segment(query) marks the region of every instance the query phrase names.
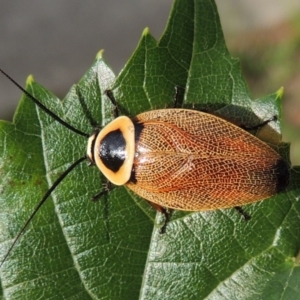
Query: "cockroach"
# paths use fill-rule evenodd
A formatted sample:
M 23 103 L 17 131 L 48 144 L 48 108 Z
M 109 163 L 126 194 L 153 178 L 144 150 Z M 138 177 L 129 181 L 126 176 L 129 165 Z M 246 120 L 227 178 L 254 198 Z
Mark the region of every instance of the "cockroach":
M 240 210 L 240 206 L 268 198 L 278 193 L 286 188 L 289 182 L 289 167 L 282 157 L 271 147 L 248 132 L 228 121 L 209 113 L 194 110 L 179 108 L 161 109 L 148 111 L 131 118 L 124 116 L 118 116 L 117 102 L 110 91 L 107 94 L 115 106 L 115 119 L 102 129 L 96 128 L 91 135 L 84 133 L 68 124 L 48 109 L 4 72 L 0 71 L 7 77 L 44 111 L 67 128 L 87 138 L 87 154 L 76 161 L 57 179 L 45 195 L 22 228 L 2 261 L 2 265 L 18 240 L 39 209 L 54 190 L 60 183 L 78 164 L 87 159 L 91 164 L 96 165 L 111 184 L 118 186 L 124 185 L 135 193 L 148 201 L 159 211 L 165 213 L 167 219 L 166 208 L 188 211 L 201 211 L 235 207 Z M 109 191 L 109 186 L 99 193 L 94 199 Z M 263 125 L 275 119 L 264 121 Z

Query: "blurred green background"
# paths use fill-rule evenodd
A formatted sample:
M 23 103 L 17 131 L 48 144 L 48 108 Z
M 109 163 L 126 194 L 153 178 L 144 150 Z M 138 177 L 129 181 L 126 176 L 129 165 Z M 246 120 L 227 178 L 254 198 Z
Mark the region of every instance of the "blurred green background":
M 227 18 L 221 17 L 225 30 L 225 34 L 228 47 L 232 55 L 240 58 L 243 73 L 249 86 L 250 91 L 253 99 L 269 94 L 283 86 L 285 91 L 282 104 L 283 108 L 283 140 L 286 142 L 291 142 L 291 161 L 293 165 L 300 165 L 300 58 L 300 1 L 286 1 L 281 3 L 278 1 L 269 0 L 261 3 L 263 5 L 255 5 L 256 0 L 250 3 L 255 6 L 251 9 L 242 11 L 247 15 L 253 13 L 252 17 L 246 17 L 244 22 L 240 21 L 242 25 L 232 28 L 234 21 L 227 23 Z M 247 19 L 252 20 L 252 23 L 247 25 Z M 242 12 L 239 17 L 243 15 Z
M 128 1 L 118 0 L 107 1 L 103 0 L 88 0 L 84 2 L 78 0 L 52 1 L 29 0 L 25 2 L 20 0 L 12 1 L 5 0 L 0 2 L 0 66 L 20 83 L 24 84 L 27 76 L 32 73 L 36 80 L 60 97 L 64 97 L 73 83 L 78 81 L 91 64 L 99 49 L 105 48 L 105 58 L 112 67 L 116 74 L 121 70 L 135 48 L 143 30 L 147 25 L 156 38 L 160 37 L 166 24 L 173 0 L 132 0 Z M 292 163 L 300 166 L 300 101 L 298 95 L 300 87 L 300 0 L 279 1 L 275 0 L 216 0 L 228 47 L 233 56 L 240 58 L 244 74 L 254 99 L 278 90 L 282 86 L 286 89 L 283 101 L 284 117 L 284 128 L 283 133 L 284 141 L 292 141 L 291 156 Z M 4 78 L 0 78 L 0 119 L 11 120 L 21 93 Z

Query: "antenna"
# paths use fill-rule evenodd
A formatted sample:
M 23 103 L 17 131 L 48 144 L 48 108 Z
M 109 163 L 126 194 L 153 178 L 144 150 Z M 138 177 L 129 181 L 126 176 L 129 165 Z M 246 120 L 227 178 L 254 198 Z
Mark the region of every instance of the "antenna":
M 65 177 L 78 165 L 83 161 L 87 159 L 86 158 L 85 156 L 79 159 L 70 165 L 68 169 L 64 171 L 64 173 L 57 179 L 46 193 L 42 199 L 35 208 L 15 238 L 12 244 L 5 255 L 1 263 L 0 264 L 0 268 L 2 267 L 7 258 L 25 230 L 36 214 L 40 208 L 45 202 L 51 194 Z
M 69 166 L 67 170 L 65 170 L 61 176 L 57 179 L 46 193 L 35 208 L 17 235 L 14 239 L 12 244 L 9 248 L 2 261 L 0 264 L 0 268 L 1 268 L 15 246 L 26 229 L 38 211 L 52 193 L 65 177 L 78 165 L 88 157 L 85 156 L 80 158 Z M 13 83 L 25 94 L 40 108 L 54 119 L 60 123 L 65 127 L 79 135 L 89 138 L 90 135 L 81 131 L 70 125 L 64 121 L 54 113 L 42 104 L 41 102 L 28 92 L 13 79 L 5 72 L 1 68 L 0 71 L 3 74 Z
M 24 93 L 39 107 L 43 110 L 54 119 L 60 123 L 65 127 L 79 135 L 89 138 L 90 135 L 79 130 L 69 124 L 64 121 L 54 113 L 42 104 L 41 102 L 28 92 L 12 78 L 4 71 L 1 68 L 0 71 L 3 74 L 12 82 Z

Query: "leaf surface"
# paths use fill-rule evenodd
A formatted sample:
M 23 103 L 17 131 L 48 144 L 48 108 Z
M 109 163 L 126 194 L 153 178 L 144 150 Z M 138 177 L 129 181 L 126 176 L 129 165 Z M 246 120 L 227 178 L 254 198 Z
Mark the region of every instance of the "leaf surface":
M 82 163 L 66 177 L 39 212 L 1 269 L 2 294 L 5 299 L 221 299 L 293 299 L 299 295 L 299 249 L 300 239 L 299 168 L 291 169 L 291 183 L 286 192 L 244 208 L 253 218 L 247 223 L 232 209 L 195 213 L 175 211 L 164 235 L 158 234 L 163 220 L 144 200 L 122 187 L 116 189 L 96 204 L 89 199 L 98 193 L 105 182 L 97 169 Z M 105 89 L 111 88 L 123 114 L 132 116 L 151 109 L 172 107 L 176 86 L 181 88 L 182 96 L 180 106 L 214 112 L 236 122 L 253 126 L 275 115 L 281 117 L 280 104 L 282 90 L 252 102 L 241 73 L 238 60 L 231 58 L 226 47 L 216 7 L 213 1 L 201 0 L 190 1 L 176 0 L 174 4 L 166 29 L 158 43 L 146 29 L 135 52 L 117 79 L 103 60 L 101 52 L 97 57 L 94 64 L 79 83 L 73 87 L 62 102 L 31 79 L 27 83 L 27 90 L 72 126 L 90 134 L 93 129 L 90 123 L 97 122 L 101 127 L 113 119 L 112 106 L 104 94 Z M 10 244 L 42 196 L 71 163 L 86 154 L 86 139 L 67 130 L 34 105 L 24 96 L 15 115 L 13 123 L 0 122 L 0 187 L 1 215 L 0 222 L 1 254 L 3 258 Z M 257 133 L 262 139 L 277 143 L 280 139 L 280 122 L 273 122 Z M 279 149 L 284 157 L 288 157 L 288 145 L 280 145 Z

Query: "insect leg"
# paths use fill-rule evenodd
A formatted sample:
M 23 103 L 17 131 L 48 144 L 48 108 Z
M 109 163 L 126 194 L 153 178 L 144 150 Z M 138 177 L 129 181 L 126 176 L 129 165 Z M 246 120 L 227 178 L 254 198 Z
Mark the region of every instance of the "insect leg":
M 239 126 L 242 128 L 246 130 L 255 130 L 260 128 L 268 124 L 270 122 L 279 120 L 278 119 L 278 118 L 276 115 L 271 118 L 261 123 L 254 126 L 244 126 L 246 125 Z
M 164 234 L 166 231 L 167 224 L 169 223 L 171 216 L 172 213 L 170 213 L 172 212 L 166 209 L 162 209 L 164 210 L 160 212 L 163 214 L 164 214 L 165 218 L 165 219 L 164 223 L 160 230 L 160 234 Z
M 238 206 L 237 206 L 235 207 L 234 207 L 238 213 L 242 215 L 245 221 L 249 221 L 251 218 L 251 216 L 244 211 L 242 207 Z
M 86 102 L 77 84 L 76 86 L 76 92 L 78 96 L 79 102 L 82 107 L 84 113 L 86 117 L 89 121 L 92 127 L 95 128 L 99 128 L 99 124 L 96 122 L 91 113 L 86 104 Z
M 175 92 L 173 102 L 173 108 L 177 108 L 177 107 L 181 106 L 181 105 L 183 101 L 183 97 L 185 89 L 179 86 L 175 86 Z
M 160 230 L 160 234 L 164 234 L 166 231 L 167 224 L 169 223 L 172 212 L 167 209 L 155 203 L 148 201 L 148 202 L 154 209 L 163 214 L 165 218 L 164 223 Z
M 115 118 L 117 118 L 119 115 L 119 109 L 118 104 L 114 96 L 112 91 L 110 90 L 106 90 L 105 92 L 106 96 L 110 99 L 111 102 L 114 106 L 114 111 L 113 109 L 114 117 Z
M 92 197 L 92 201 L 98 201 L 102 196 L 106 195 L 114 188 L 111 182 L 107 180 L 103 186 L 103 187 L 102 191 L 97 194 L 96 195 Z

